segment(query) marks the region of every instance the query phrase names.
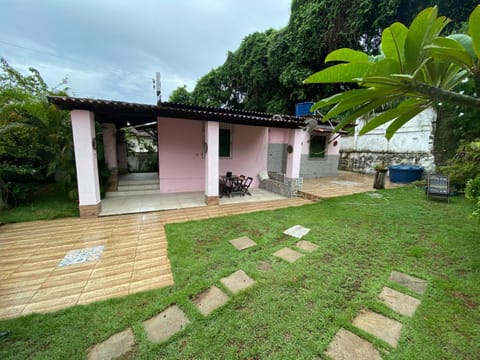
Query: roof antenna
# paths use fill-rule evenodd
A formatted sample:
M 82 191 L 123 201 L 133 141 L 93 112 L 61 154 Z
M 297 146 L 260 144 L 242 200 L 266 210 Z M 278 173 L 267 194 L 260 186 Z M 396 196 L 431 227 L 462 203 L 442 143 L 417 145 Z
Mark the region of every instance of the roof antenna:
M 161 98 L 161 87 L 160 72 L 157 72 L 155 73 L 156 77 L 153 81 L 153 86 L 155 91 L 157 103 L 157 105 L 160 105 L 162 101 Z

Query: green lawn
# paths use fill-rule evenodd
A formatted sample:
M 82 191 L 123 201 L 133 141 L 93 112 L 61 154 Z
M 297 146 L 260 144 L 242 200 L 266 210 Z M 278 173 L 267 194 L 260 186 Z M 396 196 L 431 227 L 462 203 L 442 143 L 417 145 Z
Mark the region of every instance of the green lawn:
M 46 220 L 69 217 L 79 217 L 78 206 L 76 202 L 69 199 L 66 194 L 58 189 L 55 184 L 47 184 L 42 187 L 33 198 L 31 202 L 24 204 L 22 204 L 14 208 L 0 211 L 0 222 L 7 223 L 12 223 L 36 220 Z
M 323 353 L 340 327 L 346 328 L 374 343 L 384 359 L 477 359 L 480 352 L 480 250 L 479 223 L 468 218 L 473 208 L 472 204 L 460 197 L 453 198 L 450 204 L 440 201 L 426 201 L 421 189 L 402 188 L 381 191 L 383 198 L 373 198 L 363 194 L 332 199 L 305 206 L 170 225 L 166 226 L 175 286 L 85 306 L 78 306 L 52 314 L 31 316 L 0 322 L 0 328 L 13 331 L 8 341 L 0 343 L 0 359 L 83 359 L 89 347 L 128 327 L 132 327 L 136 338 L 136 349 L 126 358 L 157 359 L 306 359 L 325 358 Z M 257 282 L 254 286 L 239 294 L 231 295 L 228 303 L 207 317 L 201 316 L 190 301 L 196 295 L 213 284 L 223 289 L 219 279 L 241 268 Z M 188 327 L 163 344 L 149 343 L 141 322 L 155 315 L 173 303 L 177 304 L 192 321 Z M 352 319 L 363 309 L 373 310 L 402 322 L 403 328 L 399 344 L 395 349 L 352 326 Z M 292 247 L 297 240 L 282 234 L 285 229 L 298 223 L 312 230 L 303 238 L 317 244 L 321 247 L 292 264 L 273 257 L 275 251 L 286 246 Z M 412 318 L 397 315 L 378 300 L 378 294 L 385 285 L 421 299 L 422 303 Z M 427 291 L 421 297 L 389 282 L 388 277 L 393 269 L 428 280 Z M 248 236 L 257 242 L 257 246 L 241 252 L 234 249 L 227 241 L 240 236 Z M 266 262 L 271 265 L 271 270 L 259 269 Z

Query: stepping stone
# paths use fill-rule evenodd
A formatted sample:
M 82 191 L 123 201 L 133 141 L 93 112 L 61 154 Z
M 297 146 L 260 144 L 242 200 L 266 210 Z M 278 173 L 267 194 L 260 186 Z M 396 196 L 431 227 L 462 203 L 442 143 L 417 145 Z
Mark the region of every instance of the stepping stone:
M 197 296 L 193 301 L 193 302 L 199 311 L 202 315 L 207 316 L 216 309 L 224 305 L 230 298 L 218 288 L 216 286 L 212 286 Z
M 381 360 L 380 353 L 376 350 L 372 344 L 349 331 L 341 328 L 337 333 L 327 348 L 326 355 L 335 360 Z
M 103 342 L 95 345 L 89 350 L 87 358 L 89 360 L 107 360 L 117 358 L 122 356 L 126 354 L 131 351 L 135 343 L 134 335 L 132 330 L 133 329 L 129 328 L 121 332 L 113 335 L 109 338 Z
M 279 250 L 273 254 L 273 255 L 281 258 L 291 263 L 295 262 L 296 261 L 300 258 L 304 256 L 305 255 L 298 252 L 287 247 L 286 247 Z
M 397 321 L 376 313 L 368 311 L 362 311 L 353 321 L 353 325 L 382 340 L 389 344 L 393 347 L 397 346 L 401 331 L 402 327 L 401 323 Z
M 243 250 L 251 247 L 257 245 L 254 241 L 249 238 L 245 236 L 243 237 L 242 237 L 235 239 L 229 241 L 235 248 L 239 250 Z
M 155 342 L 162 342 L 168 340 L 171 336 L 185 328 L 190 322 L 182 310 L 177 305 L 172 305 L 154 317 L 143 322 L 146 333 L 150 341 Z
M 311 230 L 300 225 L 296 225 L 284 231 L 284 234 L 300 239 L 310 231 Z
M 427 283 L 425 280 L 417 278 L 407 274 L 395 271 L 392 271 L 389 280 L 405 287 L 419 294 L 423 294 L 426 289 Z
M 308 252 L 312 252 L 319 248 L 319 246 L 315 244 L 308 241 L 302 240 L 298 242 L 297 241 L 296 246 L 299 248 L 303 250 Z
M 239 270 L 226 277 L 221 279 L 222 284 L 227 288 L 233 293 L 235 294 L 242 290 L 243 290 L 253 285 L 256 282 L 248 276 L 243 270 Z
M 421 301 L 413 297 L 404 294 L 387 287 L 384 287 L 378 298 L 391 309 L 396 312 L 402 315 L 411 317 L 415 312 Z

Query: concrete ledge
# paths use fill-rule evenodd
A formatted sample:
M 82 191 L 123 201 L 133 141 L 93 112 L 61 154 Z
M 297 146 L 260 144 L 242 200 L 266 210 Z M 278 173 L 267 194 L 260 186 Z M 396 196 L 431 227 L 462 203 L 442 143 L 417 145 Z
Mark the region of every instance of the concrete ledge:
M 264 189 L 271 192 L 279 194 L 286 197 L 296 197 L 298 191 L 300 191 L 303 185 L 303 178 L 289 178 L 281 174 L 269 171 L 269 179 L 261 181 L 260 188 Z
M 205 196 L 205 202 L 207 206 L 218 205 L 219 205 L 219 197 L 217 196 Z
M 80 218 L 91 218 L 98 217 L 101 211 L 101 202 L 97 203 L 99 204 L 93 205 L 83 205 L 79 206 L 80 216 Z

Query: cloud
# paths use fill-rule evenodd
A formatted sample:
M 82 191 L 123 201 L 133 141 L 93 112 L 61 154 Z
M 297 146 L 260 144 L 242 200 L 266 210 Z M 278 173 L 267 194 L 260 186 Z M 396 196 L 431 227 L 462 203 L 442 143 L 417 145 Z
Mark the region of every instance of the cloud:
M 57 0 L 2 0 L 2 11 L 0 15 L 0 56 L 5 57 L 10 64 L 21 69 L 32 66 L 37 68 L 50 86 L 54 85 L 67 75 L 74 95 L 151 103 L 155 100 L 151 81 L 157 71 L 162 72 L 162 90 L 164 100 L 176 87 L 186 84 L 190 90 L 200 77 L 224 62 L 227 52 L 235 50 L 245 36 L 253 32 L 287 26 L 291 0 L 223 0 L 179 0 L 175 1 L 161 0 L 94 0 L 84 0 L 80 2 Z

